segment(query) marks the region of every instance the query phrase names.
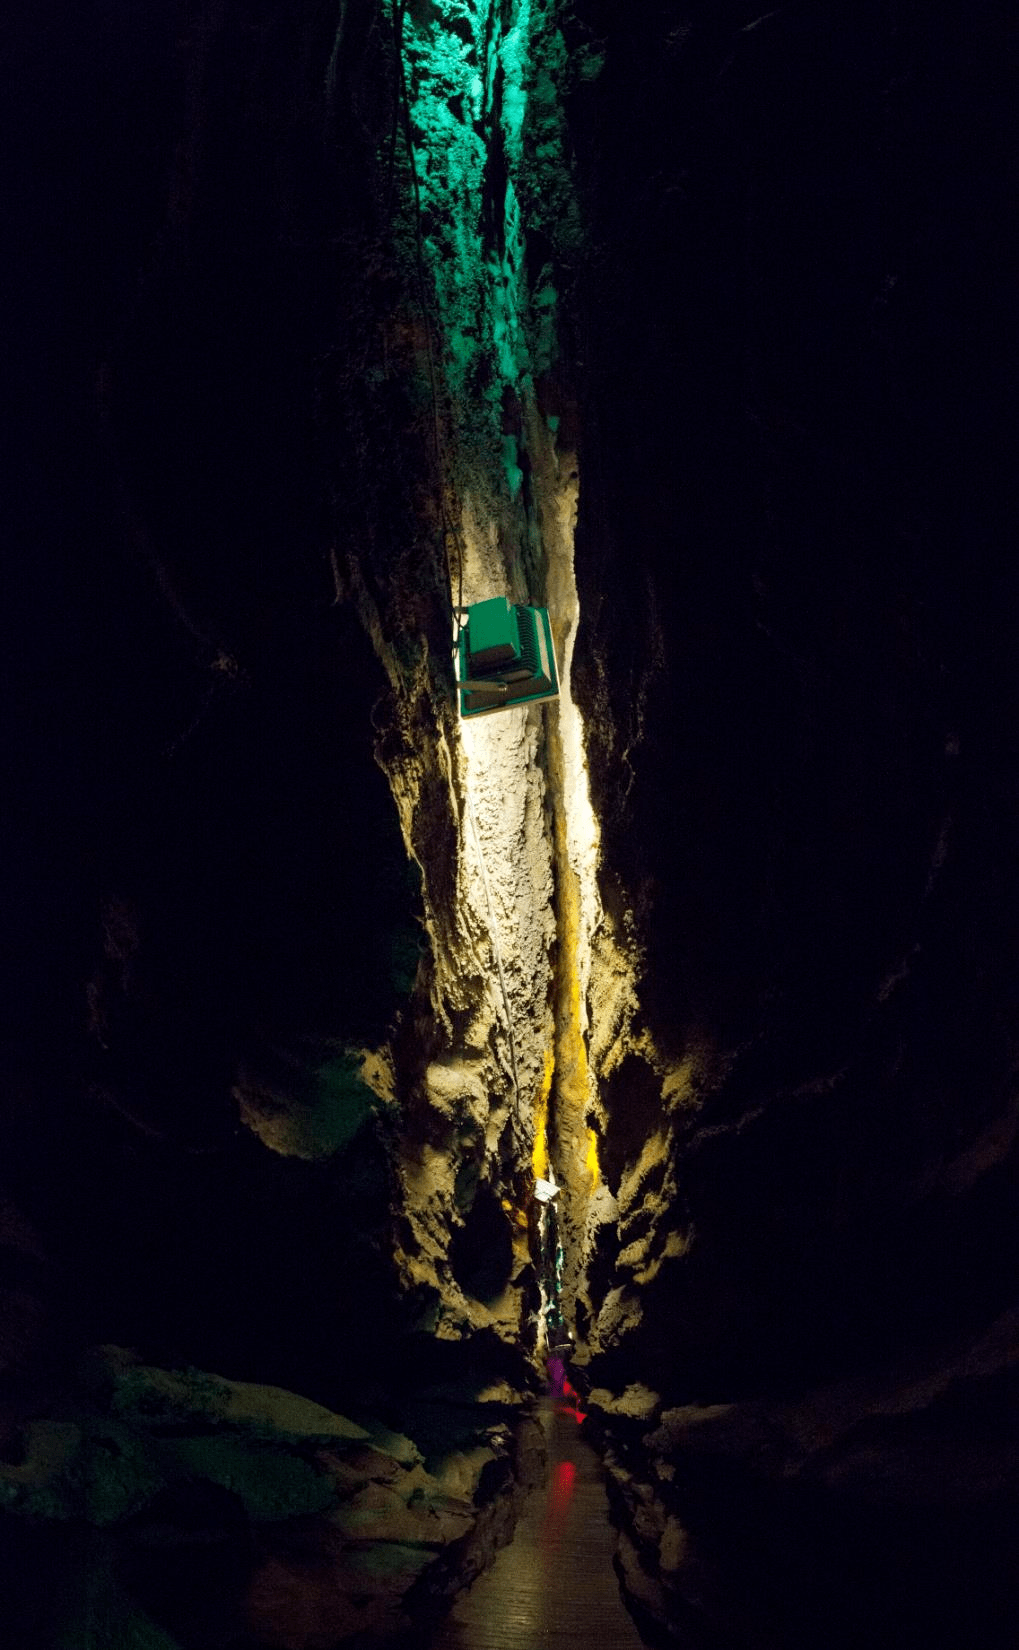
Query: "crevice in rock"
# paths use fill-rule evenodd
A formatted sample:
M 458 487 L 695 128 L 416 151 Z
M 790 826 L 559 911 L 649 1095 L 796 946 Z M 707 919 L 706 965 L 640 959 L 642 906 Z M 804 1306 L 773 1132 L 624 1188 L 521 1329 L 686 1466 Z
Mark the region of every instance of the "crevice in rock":
M 762 15 L 742 0 L 612 7 L 599 0 L 306 0 L 60 8 L 11 11 L 10 191 L 11 569 L 0 606 L 10 687 L 1 705 L 6 982 L 0 1005 L 0 1555 L 6 1614 L 19 1645 L 335 1646 L 411 1631 L 404 1604 L 440 1605 L 489 1558 L 536 1463 L 527 1404 L 542 1373 L 542 1325 L 576 1332 L 571 1374 L 613 1480 L 621 1575 L 652 1640 L 770 1650 L 891 1638 L 905 1650 L 1010 1647 L 1016 1634 L 1017 1030 L 1016 566 L 1002 551 L 1014 511 L 1006 170 L 1014 105 L 1006 40 L 991 10 L 815 0 Z M 563 677 L 559 700 L 468 724 L 457 716 L 451 606 L 500 594 L 549 606 Z M 534 1195 L 555 1171 L 555 1218 Z

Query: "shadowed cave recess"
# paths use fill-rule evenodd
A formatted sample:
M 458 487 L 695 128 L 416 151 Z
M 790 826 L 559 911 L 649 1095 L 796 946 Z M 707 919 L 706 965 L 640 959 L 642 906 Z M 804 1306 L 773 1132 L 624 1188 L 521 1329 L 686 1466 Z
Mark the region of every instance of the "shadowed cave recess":
M 1019 1481 L 1016 1137 L 1019 1124 L 1019 677 L 1009 428 L 1010 57 L 991 17 L 897 0 L 752 6 L 594 0 L 163 0 L 147 5 L 42 2 L 9 24 L 8 478 L 2 879 L 7 944 L 0 1099 L 0 1585 L 18 1650 L 325 1650 L 425 1642 L 449 1601 L 491 1561 L 543 1467 L 534 1409 L 550 1344 L 572 1333 L 569 1373 L 607 1473 L 622 1594 L 648 1644 L 685 1650 L 834 1650 L 866 1642 L 1004 1650 L 1015 1643 Z M 464 721 L 455 694 L 457 610 L 496 596 L 548 608 L 562 683 L 559 698 Z M 556 1225 L 534 1193 L 554 1173 Z

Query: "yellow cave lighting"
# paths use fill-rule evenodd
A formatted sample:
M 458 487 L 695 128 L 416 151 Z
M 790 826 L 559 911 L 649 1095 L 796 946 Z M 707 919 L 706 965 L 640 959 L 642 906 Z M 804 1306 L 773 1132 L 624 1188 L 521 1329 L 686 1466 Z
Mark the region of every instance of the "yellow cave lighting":
M 598 1186 L 601 1180 L 598 1153 L 598 1137 L 596 1131 L 588 1126 L 587 1133 L 587 1149 L 585 1159 L 585 1168 L 591 1181 L 592 1189 Z
M 532 1148 L 532 1168 L 535 1181 L 547 1178 L 549 1165 L 548 1131 L 549 1104 L 555 1065 L 555 1058 L 553 1050 L 546 1050 L 544 1058 L 544 1070 L 541 1086 L 535 1107 L 534 1134 Z

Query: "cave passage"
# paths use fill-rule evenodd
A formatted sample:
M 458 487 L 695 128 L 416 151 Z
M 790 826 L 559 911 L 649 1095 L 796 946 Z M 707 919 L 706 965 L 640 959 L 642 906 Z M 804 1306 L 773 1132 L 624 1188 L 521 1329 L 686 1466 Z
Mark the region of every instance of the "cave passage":
M 275 0 L 46 0 L 10 11 L 8 460 L 0 722 L 0 913 L 0 1598 L 15 1650 L 313 1650 L 635 1643 L 634 1631 L 671 1650 L 1015 1650 L 1019 1595 L 1019 562 L 1000 553 L 1014 515 L 1014 276 L 1001 227 L 1014 198 L 1011 45 L 993 8 L 817 0 L 760 13 L 746 1 Z M 464 719 L 452 659 L 456 616 L 489 604 L 548 614 L 560 697 Z M 578 1409 L 554 1402 L 568 1336 Z
M 493 1141 L 514 1114 L 502 1161 L 513 1158 L 511 1203 L 526 1221 L 525 1166 L 553 1163 L 564 1184 L 562 1312 L 570 1324 L 583 1268 L 589 1204 L 601 1185 L 594 1122 L 598 1083 L 589 1058 L 592 938 L 604 919 L 597 883 L 600 829 L 590 798 L 583 716 L 571 689 L 571 672 L 580 616 L 574 541 L 581 481 L 573 387 L 552 375 L 559 353 L 551 240 L 538 231 L 539 220 L 551 235 L 572 186 L 570 156 L 552 70 L 565 49 L 550 9 L 514 6 L 404 17 L 398 35 L 407 142 L 400 152 L 403 236 L 415 250 L 414 302 L 423 339 L 411 364 L 430 389 L 434 426 L 430 504 L 440 522 L 457 657 L 452 686 L 456 720 L 445 735 L 457 802 L 456 928 L 437 899 L 425 916 L 437 965 L 432 998 L 440 1021 L 469 978 L 470 1024 L 458 1024 L 443 1055 L 445 1070 L 470 1070 L 489 1097 L 475 1121 Z M 404 823 L 409 847 L 433 829 L 420 806 Z M 516 625 L 526 619 L 534 631 L 527 647 Z M 466 126 L 451 110 L 472 114 Z
M 580 1436 L 578 1412 L 566 1397 L 542 1399 L 538 1412 L 549 1456 L 544 1484 L 533 1491 L 521 1514 L 511 1544 L 502 1550 L 494 1564 L 457 1603 L 428 1645 L 428 1650 L 534 1650 L 535 1646 L 599 1645 L 600 1650 L 638 1650 L 643 1642 L 622 1604 L 612 1564 L 614 1540 L 600 1465 L 590 1444 Z

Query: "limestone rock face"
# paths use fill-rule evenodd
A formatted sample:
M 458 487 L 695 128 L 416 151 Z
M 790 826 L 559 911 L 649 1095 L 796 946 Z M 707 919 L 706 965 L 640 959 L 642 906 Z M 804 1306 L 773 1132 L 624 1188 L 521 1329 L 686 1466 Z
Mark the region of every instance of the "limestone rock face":
M 0 1503 L 6 1516 L 56 1533 L 69 1524 L 103 1533 L 69 1586 L 68 1616 L 53 1627 L 83 1643 L 101 1643 L 103 1624 L 121 1616 L 160 1644 L 158 1622 L 187 1642 L 226 1642 L 241 1620 L 256 1642 L 308 1650 L 340 1646 L 358 1632 L 383 1642 L 432 1612 L 483 1568 L 512 1531 L 517 1498 L 532 1486 L 542 1462 L 539 1428 L 512 1403 L 419 1405 L 416 1420 L 429 1453 L 377 1421 L 364 1427 L 297 1394 L 193 1370 L 171 1371 L 145 1366 L 123 1348 L 93 1350 L 61 1400 L 62 1420 L 38 1420 L 24 1430 L 20 1461 L 0 1460 Z M 31 1577 L 11 1581 L 16 1600 Z
M 597 835 L 587 800 L 582 733 L 567 689 L 578 614 L 571 550 L 578 492 L 572 390 L 554 379 L 559 260 L 579 247 L 557 83 L 568 61 L 555 7 L 392 9 L 357 0 L 329 18 L 319 4 L 163 13 L 150 29 L 85 10 L 44 71 L 46 23 L 23 28 L 22 147 L 44 157 L 43 87 L 54 74 L 66 132 L 93 131 L 99 152 L 37 188 L 15 227 L 25 328 L 15 364 L 27 384 L 59 352 L 66 405 L 58 433 L 25 427 L 22 527 L 43 540 L 10 616 L 19 699 L 5 735 L 26 785 L 22 839 L 10 865 L 15 946 L 31 956 L 6 1008 L 14 1034 L 3 1174 L 45 1256 L 41 1296 L 21 1289 L 34 1263 L 11 1260 L 3 1285 L 4 1530 L 82 1522 L 94 1533 L 64 1566 L 82 1644 L 115 1632 L 207 1645 L 241 1632 L 280 1646 L 394 1631 L 472 1577 L 513 1528 L 515 1487 L 534 1471 L 520 1409 L 536 1383 L 541 1310 L 531 1203 L 536 1168 L 551 1149 L 571 1190 L 568 1295 L 582 1279 L 592 1087 L 585 1046 Z M 563 700 L 467 729 L 458 718 L 452 661 L 454 607 L 500 593 L 553 608 Z M 114 1383 L 101 1353 L 84 1398 L 71 1375 L 85 1347 L 135 1347 Z M 217 1591 L 194 1555 L 204 1542 L 222 1555 L 229 1584 Z M 358 1444 L 386 1458 L 381 1476 L 359 1470 Z M 88 98 L 77 88 L 81 62 L 96 70 Z
M 610 1471 L 626 1596 L 663 1643 L 742 1650 L 833 1650 L 866 1640 L 1007 1650 L 1014 1636 L 1017 1013 L 1017 593 L 1008 487 L 1007 51 L 990 14 L 886 4 L 607 6 L 596 0 L 189 6 L 23 10 L 14 22 L 9 276 L 14 566 L 0 609 L 12 687 L 0 723 L 10 794 L 0 866 L 11 970 L 0 1000 L 0 1583 L 25 1606 L 25 1639 L 296 1649 L 400 1632 L 470 1579 L 510 1531 L 516 1495 L 538 1468 L 527 1415 L 548 1331 L 573 1331 L 572 1372 Z M 452 649 L 464 606 L 497 595 L 548 607 L 562 684 L 558 700 L 472 721 L 459 716 Z M 69 1623 L 26 1584 L 41 1564 L 66 1581 Z M 554 1213 L 532 1194 L 554 1172 Z

